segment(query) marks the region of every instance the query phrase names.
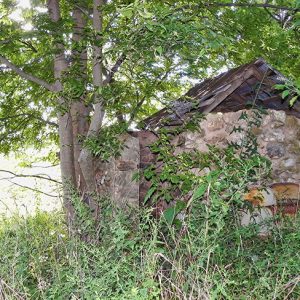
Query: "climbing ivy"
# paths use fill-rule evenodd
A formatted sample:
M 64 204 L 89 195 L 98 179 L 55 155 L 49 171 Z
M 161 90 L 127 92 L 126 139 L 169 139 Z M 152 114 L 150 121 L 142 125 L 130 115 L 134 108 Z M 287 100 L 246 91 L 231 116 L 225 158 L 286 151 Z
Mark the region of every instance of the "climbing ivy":
M 199 118 L 194 117 L 186 121 L 183 126 L 173 127 L 161 127 L 156 133 L 159 139 L 150 146 L 151 151 L 158 157 L 156 163 L 145 169 L 143 173 L 144 178 L 152 183 L 143 201 L 153 204 L 160 201 L 164 201 L 169 204 L 163 215 L 168 224 L 174 224 L 181 227 L 182 223 L 176 216 L 181 212 L 191 209 L 195 201 L 203 201 L 203 205 L 208 205 L 211 215 L 222 209 L 225 213 L 234 207 L 238 209 L 243 205 L 242 196 L 247 190 L 248 186 L 252 185 L 259 181 L 261 185 L 269 177 L 271 164 L 269 160 L 259 154 L 256 136 L 252 132 L 253 128 L 260 126 L 265 111 L 259 108 L 254 108 L 246 112 L 242 112 L 239 118 L 241 125 L 233 128 L 233 132 L 239 131 L 242 137 L 240 141 L 235 143 L 228 143 L 228 147 L 222 148 L 207 144 L 209 151 L 204 153 L 196 149 L 189 152 L 181 152 L 177 154 L 175 150 L 174 137 L 179 135 L 188 130 L 193 131 L 202 130 L 199 126 Z

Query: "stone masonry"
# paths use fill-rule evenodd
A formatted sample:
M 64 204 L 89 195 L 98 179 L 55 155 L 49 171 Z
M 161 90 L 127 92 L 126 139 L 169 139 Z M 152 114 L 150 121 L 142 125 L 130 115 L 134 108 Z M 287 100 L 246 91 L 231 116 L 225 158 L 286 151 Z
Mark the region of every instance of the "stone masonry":
M 102 162 L 98 160 L 95 160 L 95 168 L 97 189 L 100 195 L 109 197 L 114 204 L 125 209 L 128 207 L 137 207 L 139 204 L 139 183 L 132 180 L 134 174 L 138 172 L 140 163 L 140 150 L 139 139 L 129 134 L 125 134 L 120 138 L 124 140 L 123 150 L 118 158 L 111 158 L 109 162 Z
M 140 184 L 131 180 L 133 174 L 141 168 L 145 168 L 150 164 L 155 163 L 155 157 L 150 151 L 148 146 L 156 139 L 155 135 L 148 131 L 142 131 L 122 136 L 125 140 L 125 146 L 121 156 L 106 163 L 96 162 L 96 179 L 99 192 L 104 192 L 111 196 L 114 202 L 121 206 L 130 205 L 139 205 L 144 198 L 150 183 L 142 179 Z M 259 152 L 270 159 L 272 163 L 272 177 L 269 183 L 286 182 L 300 183 L 300 119 L 293 116 L 287 115 L 284 111 L 268 110 L 268 114 L 263 117 L 262 127 L 254 128 L 253 132 L 257 137 L 259 148 Z M 224 147 L 230 142 L 234 142 L 238 141 L 243 137 L 241 133 L 231 133 L 234 126 L 238 126 L 239 122 L 245 122 L 239 120 L 242 110 L 237 112 L 217 113 L 213 113 L 207 114 L 205 119 L 199 123 L 200 131 L 195 133 L 187 132 L 181 134 L 173 141 L 177 146 L 175 153 L 197 149 L 201 151 L 208 151 L 207 144 L 215 145 L 220 147 Z

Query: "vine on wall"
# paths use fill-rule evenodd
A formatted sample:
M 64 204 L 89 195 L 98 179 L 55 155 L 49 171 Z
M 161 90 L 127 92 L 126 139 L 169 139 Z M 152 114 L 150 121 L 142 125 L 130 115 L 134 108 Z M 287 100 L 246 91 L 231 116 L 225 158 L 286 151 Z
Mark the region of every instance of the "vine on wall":
M 163 213 L 165 220 L 169 225 L 182 226 L 182 221 L 178 216 L 183 212 L 192 209 L 195 202 L 200 202 L 208 208 L 211 216 L 218 215 L 221 210 L 225 214 L 233 209 L 238 209 L 245 205 L 242 196 L 247 191 L 248 187 L 258 182 L 262 183 L 270 176 L 271 164 L 269 160 L 259 154 L 256 136 L 252 133 L 252 129 L 261 125 L 263 115 L 267 113 L 258 106 L 246 112 L 242 112 L 239 118 L 240 125 L 234 127 L 232 133 L 237 132 L 241 133 L 242 139 L 238 142 L 230 143 L 224 148 L 208 145 L 209 152 L 203 153 L 196 149 L 188 152 L 175 153 L 176 146 L 172 142 L 175 136 L 182 134 L 187 131 L 199 131 L 200 114 L 196 115 L 185 121 L 184 126 L 160 128 L 157 132 L 158 140 L 150 146 L 152 152 L 157 155 L 157 162 L 144 170 L 143 176 L 152 183 L 146 195 L 144 201 L 152 204 L 162 201 L 167 202 L 169 207 Z

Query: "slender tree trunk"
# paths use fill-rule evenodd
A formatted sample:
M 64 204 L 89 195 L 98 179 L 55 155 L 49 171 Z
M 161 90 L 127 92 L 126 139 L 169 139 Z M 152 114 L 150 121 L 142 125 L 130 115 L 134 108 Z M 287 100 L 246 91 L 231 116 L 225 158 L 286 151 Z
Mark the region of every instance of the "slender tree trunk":
M 99 134 L 100 128 L 101 128 L 104 115 L 103 103 L 100 92 L 100 89 L 103 85 L 102 55 L 102 47 L 98 45 L 101 44 L 102 18 L 102 14 L 101 10 L 104 2 L 101 0 L 94 0 L 93 5 L 93 28 L 95 32 L 96 36 L 96 41 L 93 47 L 93 77 L 94 93 L 95 97 L 94 102 L 94 114 L 93 114 L 87 135 L 87 138 L 92 138 Z M 87 188 L 87 193 L 89 194 L 90 206 L 94 211 L 97 211 L 98 207 L 93 196 L 96 192 L 96 187 L 93 164 L 93 157 L 91 152 L 87 149 L 83 148 L 80 155 L 79 160 L 82 172 L 83 173 Z
M 88 131 L 89 125 L 89 119 L 90 109 L 85 104 L 85 100 L 86 94 L 85 91 L 78 101 L 74 101 L 71 106 L 72 123 L 73 129 L 74 160 L 75 174 L 78 191 L 84 192 L 86 189 L 85 181 L 79 163 L 79 156 L 82 150 L 82 141 L 86 136 Z M 78 69 L 77 80 L 84 85 L 84 84 L 87 79 L 87 46 L 82 44 L 84 37 L 84 29 L 86 25 L 86 20 L 84 16 L 82 11 L 76 6 L 73 11 L 73 23 L 74 21 L 73 30 L 73 34 L 72 39 L 74 44 L 73 46 L 74 50 L 72 52 L 72 67 Z
M 73 218 L 73 211 L 71 201 L 71 190 L 75 185 L 74 159 L 73 154 L 73 142 L 72 119 L 69 110 L 65 105 L 66 105 L 65 101 L 63 97 L 59 97 L 58 104 L 63 107 L 68 111 L 64 113 L 58 113 L 59 136 L 60 152 L 60 159 L 61 171 L 63 187 L 63 194 L 65 209 L 66 209 L 67 219 L 70 225 Z M 54 75 L 56 79 L 56 85 L 59 93 L 63 89 L 62 85 L 61 80 L 63 73 L 67 69 L 67 65 L 64 52 L 64 46 L 58 42 L 55 46 L 57 53 L 54 58 Z M 49 15 L 53 23 L 59 23 L 60 17 L 59 0 L 48 0 L 48 7 Z

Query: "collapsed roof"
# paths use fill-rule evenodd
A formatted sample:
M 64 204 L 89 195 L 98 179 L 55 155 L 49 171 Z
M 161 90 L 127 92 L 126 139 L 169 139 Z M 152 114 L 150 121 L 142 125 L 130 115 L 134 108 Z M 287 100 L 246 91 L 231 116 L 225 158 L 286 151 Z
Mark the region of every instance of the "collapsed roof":
M 158 127 L 166 125 L 171 126 L 182 124 L 187 115 L 197 111 L 206 114 L 212 112 L 229 112 L 236 111 L 247 108 L 254 104 L 268 109 L 281 110 L 300 119 L 300 104 L 298 100 L 291 109 L 288 101 L 283 100 L 278 90 L 274 89 L 275 84 L 283 84 L 287 79 L 279 72 L 266 63 L 263 59 L 258 59 L 250 63 L 228 71 L 214 78 L 207 79 L 193 87 L 182 97 L 170 103 L 169 107 L 164 108 L 143 121 L 144 127 L 148 129 L 154 129 Z

